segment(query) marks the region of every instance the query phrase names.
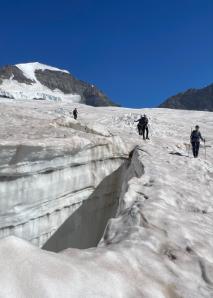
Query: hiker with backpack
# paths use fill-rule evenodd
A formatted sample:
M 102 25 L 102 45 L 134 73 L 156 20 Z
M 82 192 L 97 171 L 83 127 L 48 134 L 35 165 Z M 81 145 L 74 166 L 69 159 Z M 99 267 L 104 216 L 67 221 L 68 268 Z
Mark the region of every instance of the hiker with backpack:
M 148 123 L 148 119 L 146 115 L 144 113 L 143 117 L 141 114 L 141 118 L 133 122 L 139 122 L 137 126 L 139 134 L 139 135 L 143 135 L 143 139 L 146 140 L 144 139 L 149 139 L 149 134 Z M 146 135 L 145 137 L 145 133 L 146 131 Z
M 76 107 L 73 111 L 73 116 L 75 120 L 77 120 L 78 112 Z
M 192 147 L 192 150 L 194 158 L 197 158 L 199 153 L 200 141 L 201 139 L 205 144 L 205 140 L 201 135 L 201 134 L 199 130 L 199 126 L 197 125 L 196 125 L 194 130 L 191 133 L 190 139 Z

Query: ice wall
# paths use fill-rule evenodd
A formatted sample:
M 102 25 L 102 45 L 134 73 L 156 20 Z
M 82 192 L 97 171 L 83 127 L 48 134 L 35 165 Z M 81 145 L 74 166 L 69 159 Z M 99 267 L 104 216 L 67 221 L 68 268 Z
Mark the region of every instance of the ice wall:
M 78 229 L 79 219 L 72 221 L 68 225 L 72 232 L 65 245 L 59 244 L 66 249 L 66 245 L 72 243 L 72 233 L 75 233 L 75 238 L 78 244 L 73 243 L 74 246 L 86 247 L 97 244 L 102 234 L 108 219 L 115 214 L 118 196 L 116 195 L 115 182 L 113 174 L 122 164 L 128 157 L 119 138 L 99 138 L 91 143 L 82 145 L 85 140 L 78 137 L 72 139 L 73 143 L 69 148 L 65 150 L 60 146 L 45 146 L 41 144 L 36 146 L 34 140 L 32 145 L 1 146 L 0 191 L 0 238 L 12 235 L 25 239 L 41 247 L 47 242 L 46 247 L 51 249 L 52 245 L 47 241 L 51 238 L 52 243 L 57 230 L 72 214 L 76 215 L 82 213 L 81 217 L 86 218 L 85 212 L 82 211 L 87 204 L 89 212 L 88 216 L 93 220 L 92 226 L 96 227 L 99 225 L 97 233 L 95 231 L 92 242 L 84 240 L 81 244 L 80 238 L 82 235 L 76 235 L 76 229 Z M 103 215 L 103 224 L 100 223 L 101 219 L 99 214 L 97 222 L 93 214 L 98 212 Z M 58 247 L 58 244 L 54 244 L 53 247 Z M 84 202 L 89 198 L 89 203 Z
M 109 219 L 115 217 L 118 208 L 120 195 L 121 194 L 123 181 L 125 174 L 131 160 L 127 160 L 116 170 L 104 178 L 87 199 L 83 201 L 80 205 L 52 236 L 46 242 L 43 247 L 44 249 L 54 251 L 60 251 L 68 247 L 85 249 L 83 248 L 95 247 L 98 243 L 103 235 L 106 226 Z

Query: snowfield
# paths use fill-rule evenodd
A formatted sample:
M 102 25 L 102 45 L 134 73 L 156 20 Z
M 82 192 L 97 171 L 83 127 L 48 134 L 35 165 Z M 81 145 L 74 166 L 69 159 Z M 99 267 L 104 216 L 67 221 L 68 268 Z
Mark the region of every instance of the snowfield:
M 26 298 L 31 297 L 67 297 L 91 298 L 95 297 L 146 298 L 213 298 L 213 119 L 213 113 L 162 109 L 132 109 L 111 107 L 99 108 L 65 102 L 12 101 L 0 98 L 0 139 L 1 143 L 0 160 L 0 266 L 0 297 Z M 196 123 L 200 125 L 202 135 L 206 138 L 206 149 L 201 145 L 199 158 L 194 159 L 188 148 L 190 132 Z M 137 133 L 135 121 L 146 112 L 150 125 L 150 141 L 143 141 Z M 69 114 L 75 106 L 79 111 L 79 118 L 76 122 Z M 79 225 L 75 230 L 73 218 L 77 220 Z

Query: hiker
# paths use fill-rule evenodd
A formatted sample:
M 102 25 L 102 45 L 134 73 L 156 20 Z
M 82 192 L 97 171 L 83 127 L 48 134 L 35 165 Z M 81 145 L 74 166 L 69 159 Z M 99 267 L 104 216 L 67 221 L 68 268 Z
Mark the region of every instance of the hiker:
M 205 144 L 205 140 L 201 135 L 201 134 L 199 130 L 199 126 L 197 125 L 196 124 L 195 128 L 196 129 L 191 132 L 191 134 L 190 139 L 192 147 L 192 150 L 194 158 L 197 158 L 198 156 L 200 144 L 200 138 Z
M 73 111 L 73 116 L 76 121 L 77 119 L 78 112 L 76 107 Z
M 146 140 L 144 139 L 149 139 L 148 121 L 148 119 L 146 115 L 144 113 L 143 117 L 141 114 L 141 118 L 133 122 L 139 122 L 137 126 L 138 128 L 139 135 L 143 135 L 143 139 Z M 146 133 L 146 138 L 145 135 L 145 131 Z

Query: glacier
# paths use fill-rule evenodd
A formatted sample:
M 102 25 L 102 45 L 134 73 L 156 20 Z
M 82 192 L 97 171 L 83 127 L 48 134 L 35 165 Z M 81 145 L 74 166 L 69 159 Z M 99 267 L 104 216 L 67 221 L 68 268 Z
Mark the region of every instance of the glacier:
M 0 285 L 0 297 L 103 297 L 190 298 L 213 297 L 213 159 L 212 148 L 213 122 L 212 113 L 163 109 L 133 109 L 110 107 L 95 108 L 76 103 L 28 101 L 13 101 L 3 98 L 0 102 L 1 106 L 0 129 L 1 148 L 0 171 L 0 264 L 1 268 Z M 199 159 L 194 159 L 188 148 L 190 130 L 195 124 L 199 124 L 203 135 L 206 139 L 206 147 L 201 146 Z M 138 135 L 134 121 L 145 113 L 149 116 L 150 128 L 150 141 L 143 141 Z M 80 112 L 78 121 L 73 120 L 69 113 L 76 106 Z

